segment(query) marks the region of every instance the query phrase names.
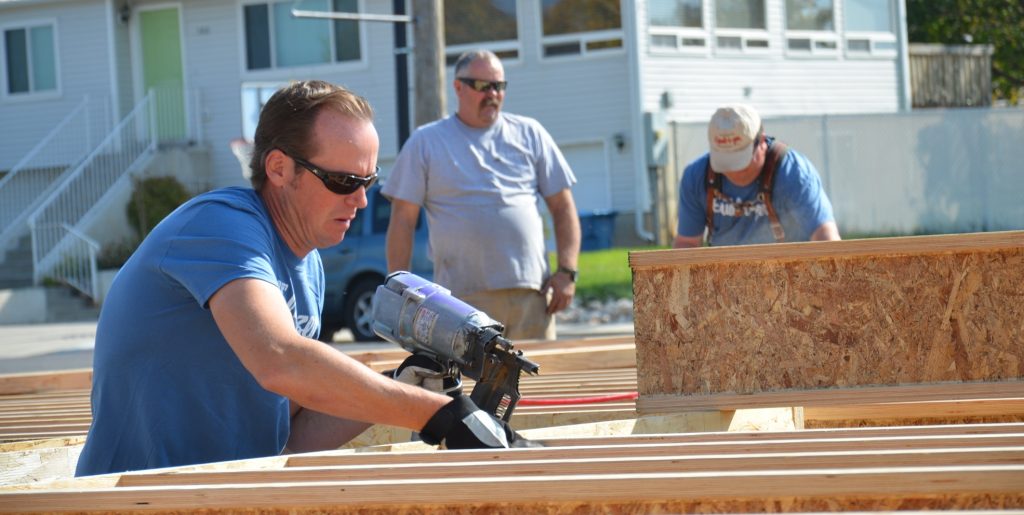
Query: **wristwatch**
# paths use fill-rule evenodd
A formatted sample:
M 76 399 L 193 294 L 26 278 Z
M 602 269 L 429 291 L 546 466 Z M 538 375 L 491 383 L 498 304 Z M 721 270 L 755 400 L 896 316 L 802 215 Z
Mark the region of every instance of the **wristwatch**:
M 573 269 L 560 265 L 559 265 L 557 269 L 556 273 L 561 272 L 567 273 L 570 277 L 571 280 L 574 284 L 577 280 L 578 270 Z

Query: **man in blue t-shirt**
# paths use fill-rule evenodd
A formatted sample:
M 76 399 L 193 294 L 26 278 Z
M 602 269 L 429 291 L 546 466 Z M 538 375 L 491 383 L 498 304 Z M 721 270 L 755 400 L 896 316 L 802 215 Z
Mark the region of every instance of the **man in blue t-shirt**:
M 780 242 L 840 240 L 840 235 L 835 222 L 831 203 L 823 190 L 819 176 L 812 163 L 803 155 L 766 135 L 759 114 L 750 106 L 738 104 L 719 108 L 711 118 L 708 129 L 710 151 L 686 166 L 680 184 L 677 235 L 674 241 L 674 248 L 699 247 L 706 240 L 709 245 L 719 246 Z
M 253 188 L 227 188 L 198 195 L 167 217 L 146 238 L 117 275 L 102 306 L 96 337 L 92 397 L 93 421 L 75 473 L 80 476 L 337 448 L 375 422 L 417 430 L 427 443 L 445 443 L 449 448 L 510 447 L 518 437 L 505 423 L 482 412 L 466 397 L 451 397 L 389 379 L 318 340 L 325 278 L 317 249 L 339 244 L 359 210 L 367 206 L 366 191 L 376 180 L 379 141 L 366 100 L 342 88 L 320 81 L 295 82 L 274 94 L 262 110 L 255 135 L 251 180 Z

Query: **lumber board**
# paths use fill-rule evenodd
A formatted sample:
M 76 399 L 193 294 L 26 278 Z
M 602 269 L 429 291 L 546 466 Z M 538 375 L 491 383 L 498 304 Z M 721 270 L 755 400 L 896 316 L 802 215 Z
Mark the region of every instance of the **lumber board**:
M 1024 481 L 1024 465 L 915 467 L 747 471 L 730 474 L 691 472 L 589 475 L 542 475 L 518 477 L 450 478 L 413 479 L 398 481 L 331 481 L 214 485 L 201 488 L 133 487 L 92 490 L 84 498 L 82 492 L 64 491 L 20 492 L 0 496 L 0 512 L 59 511 L 90 512 L 187 511 L 199 508 L 216 512 L 238 510 L 287 510 L 291 513 L 358 509 L 365 512 L 463 513 L 489 511 L 508 513 L 560 512 L 579 509 L 590 511 L 648 511 L 655 507 L 678 511 L 708 511 L 725 506 L 744 506 L 766 508 L 781 503 L 791 509 L 834 506 L 903 506 L 971 509 L 1024 507 L 1020 486 Z
M 436 463 L 369 467 L 359 465 L 248 471 L 244 473 L 230 472 L 197 472 L 121 475 L 118 487 L 270 483 L 293 482 L 417 479 L 421 478 L 511 476 L 603 474 L 610 470 L 620 474 L 691 472 L 729 472 L 778 469 L 784 461 L 786 470 L 869 468 L 888 461 L 898 462 L 904 467 L 1011 465 L 1024 463 L 1024 447 L 984 447 L 967 449 L 913 449 L 880 451 L 874 450 L 836 452 L 784 452 L 738 455 L 688 454 L 638 453 L 626 457 L 610 458 L 511 460 L 498 463 L 474 461 L 466 462 L 448 461 Z
M 834 389 L 981 382 L 1021 382 L 1024 372 L 1024 231 L 1008 232 L 636 252 L 629 253 L 634 280 L 634 312 L 640 413 L 649 413 L 646 398 L 663 395 L 688 398 L 674 409 L 684 409 L 691 400 L 698 406 L 710 406 L 691 397 L 736 396 L 715 398 L 733 407 L 762 406 L 758 393 L 829 391 L 827 397 L 835 397 Z M 803 405 L 797 401 L 774 397 L 787 405 Z M 744 396 L 756 404 L 743 404 Z
M 1024 509 L 1024 424 L 981 424 L 965 426 L 930 426 L 762 432 L 736 432 L 575 437 L 548 440 L 548 448 L 370 453 L 335 451 L 99 476 L 49 484 L 0 489 L 0 512 L 61 511 L 108 513 L 204 511 L 208 513 L 249 512 L 472 513 L 498 511 L 505 513 L 647 512 L 652 511 L 776 511 L 952 509 Z M 650 428 L 671 427 L 680 416 L 650 417 Z
M 990 399 L 1014 399 L 1024 396 L 1024 381 L 1008 381 L 995 383 L 954 383 L 892 386 L 877 386 L 854 388 L 836 388 L 812 390 L 786 390 L 741 394 L 685 395 L 656 395 L 640 396 L 637 401 L 638 413 L 644 414 L 697 409 L 736 409 L 748 407 L 799 406 L 835 406 L 870 403 L 909 403 L 933 400 L 938 401 L 985 398 Z
M 41 372 L 8 374 L 0 375 L 0 395 L 12 395 L 44 392 L 56 390 L 62 390 L 87 389 L 91 388 L 92 368 L 53 372 Z
M 1004 422 L 1024 422 L 1024 398 L 991 399 L 981 398 L 979 399 L 928 401 L 897 403 L 857 404 L 845 406 L 814 406 L 804 408 L 804 428 L 829 427 L 853 427 L 921 424 L 956 424 Z

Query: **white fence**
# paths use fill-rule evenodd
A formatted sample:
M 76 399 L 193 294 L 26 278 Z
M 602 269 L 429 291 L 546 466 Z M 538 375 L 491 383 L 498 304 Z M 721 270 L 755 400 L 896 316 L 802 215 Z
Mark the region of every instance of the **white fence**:
M 838 225 L 843 233 L 885 235 L 936 233 L 954 233 L 1024 229 L 1024 109 L 1014 108 L 920 110 L 904 113 L 811 116 L 768 119 L 764 121 L 766 133 L 777 137 L 808 157 L 817 167 L 833 204 Z M 676 181 L 686 164 L 707 151 L 706 123 L 677 123 L 673 126 L 675 135 Z

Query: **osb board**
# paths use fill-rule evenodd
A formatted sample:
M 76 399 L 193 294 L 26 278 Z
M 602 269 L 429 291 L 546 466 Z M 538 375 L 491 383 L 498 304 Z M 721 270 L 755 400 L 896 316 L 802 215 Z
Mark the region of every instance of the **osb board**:
M 839 387 L 979 381 L 1021 380 L 1024 370 L 1024 231 L 1012 232 L 691 249 L 631 253 L 640 408 L 645 396 L 729 394 L 825 389 Z

